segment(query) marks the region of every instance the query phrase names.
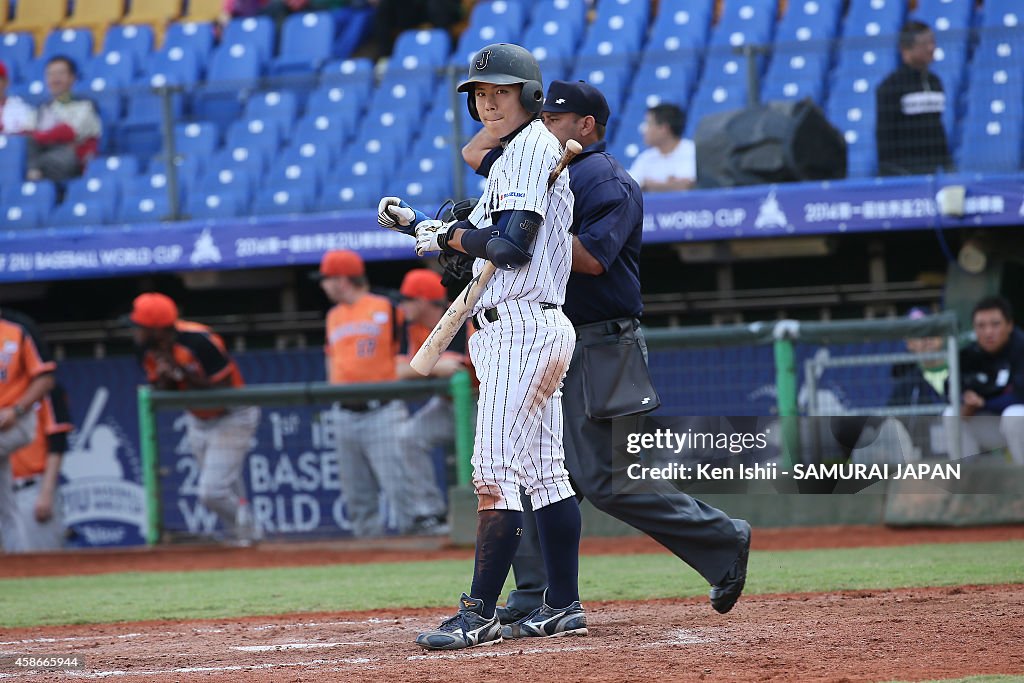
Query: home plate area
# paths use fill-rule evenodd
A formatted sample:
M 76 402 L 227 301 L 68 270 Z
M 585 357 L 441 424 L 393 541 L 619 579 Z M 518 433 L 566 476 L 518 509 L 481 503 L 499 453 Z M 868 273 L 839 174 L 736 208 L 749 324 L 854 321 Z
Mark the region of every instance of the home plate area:
M 945 679 L 969 675 L 1024 673 L 1024 614 L 1018 586 L 1007 585 L 758 596 L 744 597 L 730 615 L 718 615 L 701 599 L 587 603 L 590 637 L 515 641 L 452 652 L 426 652 L 411 642 L 418 631 L 435 626 L 448 613 L 434 609 L 248 618 L 228 621 L 132 623 L 0 630 L 0 654 L 25 653 L 82 657 L 85 668 L 59 671 L 2 669 L 0 680 L 55 681 L 98 679 L 145 681 L 430 681 L 471 680 L 475 682 L 525 680 L 610 681 L 668 677 L 680 681 L 801 681 Z

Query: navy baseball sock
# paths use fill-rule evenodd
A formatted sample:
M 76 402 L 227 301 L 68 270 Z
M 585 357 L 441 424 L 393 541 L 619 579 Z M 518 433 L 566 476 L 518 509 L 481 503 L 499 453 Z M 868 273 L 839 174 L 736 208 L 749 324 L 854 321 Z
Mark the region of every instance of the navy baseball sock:
M 470 596 L 484 602 L 483 616 L 490 618 L 494 616 L 497 601 L 510 569 L 518 547 L 523 525 L 523 515 L 522 511 L 502 510 L 485 510 L 478 513 L 478 521 L 474 573 Z
M 579 546 L 581 533 L 581 518 L 578 503 L 574 496 L 536 510 L 535 515 L 544 562 L 548 578 L 548 586 L 545 603 L 554 609 L 566 607 L 579 599 L 578 581 Z

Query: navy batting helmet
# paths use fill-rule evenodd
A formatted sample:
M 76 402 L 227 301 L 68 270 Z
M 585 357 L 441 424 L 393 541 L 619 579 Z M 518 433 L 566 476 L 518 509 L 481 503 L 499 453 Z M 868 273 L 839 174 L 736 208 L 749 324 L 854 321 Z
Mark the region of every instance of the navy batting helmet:
M 458 91 L 470 93 L 467 103 L 470 114 L 474 120 L 480 121 L 473 93 L 476 83 L 504 85 L 522 83 L 520 103 L 530 113 L 536 116 L 541 110 L 544 98 L 541 72 L 536 60 L 529 51 L 518 45 L 503 43 L 486 46 L 475 54 L 470 64 L 467 78 L 458 85 Z

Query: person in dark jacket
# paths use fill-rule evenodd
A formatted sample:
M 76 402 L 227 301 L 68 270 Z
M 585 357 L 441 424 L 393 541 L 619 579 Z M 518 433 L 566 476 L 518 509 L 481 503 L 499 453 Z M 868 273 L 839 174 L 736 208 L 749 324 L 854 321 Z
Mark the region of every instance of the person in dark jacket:
M 1005 298 L 993 296 L 981 300 L 973 309 L 972 320 L 976 341 L 962 350 L 960 356 L 962 399 L 959 414 L 963 417 L 962 430 L 963 456 L 969 456 L 988 450 L 1007 447 L 1015 463 L 1024 465 L 1024 331 L 1014 326 L 1012 308 Z M 946 415 L 952 415 L 954 410 L 948 409 Z
M 913 20 L 907 22 L 901 30 L 899 41 L 902 64 L 879 85 L 876 91 L 876 138 L 879 175 L 908 175 L 934 173 L 940 167 L 948 170 L 952 168 L 947 139 L 942 117 L 947 105 L 941 79 L 928 69 L 934 59 L 935 36 L 927 24 Z

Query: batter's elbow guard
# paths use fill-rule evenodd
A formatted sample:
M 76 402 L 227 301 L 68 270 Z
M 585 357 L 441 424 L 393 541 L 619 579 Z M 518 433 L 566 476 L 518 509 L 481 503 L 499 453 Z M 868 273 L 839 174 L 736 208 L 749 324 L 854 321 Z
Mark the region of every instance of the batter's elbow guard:
M 499 218 L 498 229 L 492 233 L 493 237 L 487 243 L 486 248 L 487 258 L 499 268 L 505 270 L 514 270 L 526 264 L 532 257 L 530 250 L 543 218 L 533 211 L 515 210 L 504 214 Z
M 505 237 L 500 235 L 491 238 L 486 245 L 486 251 L 487 259 L 493 263 L 498 269 L 509 271 L 517 269 L 527 263 L 532 258 L 532 254 L 526 251 Z

